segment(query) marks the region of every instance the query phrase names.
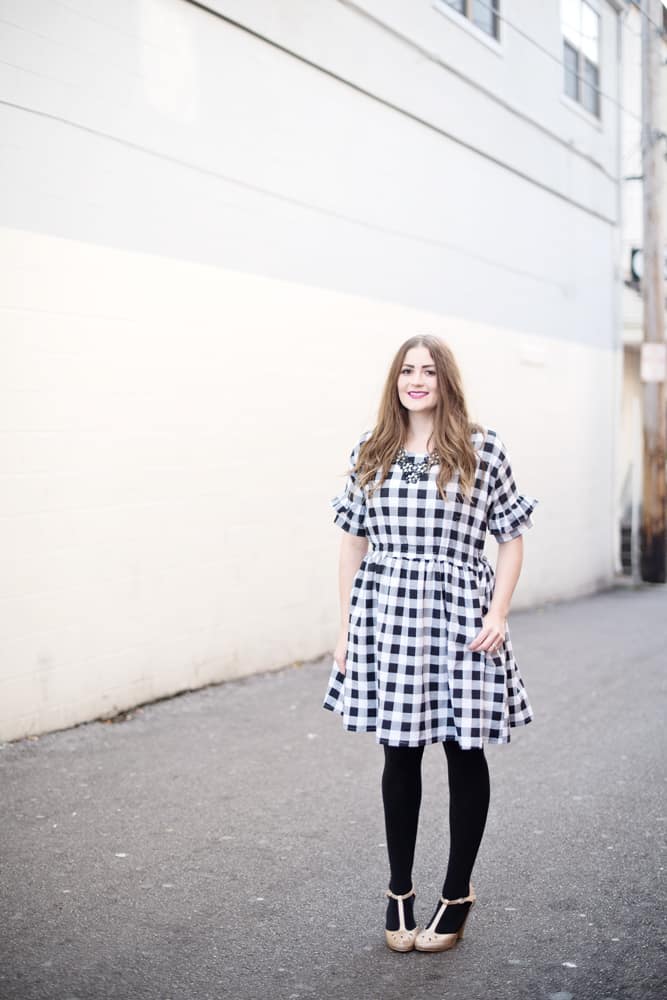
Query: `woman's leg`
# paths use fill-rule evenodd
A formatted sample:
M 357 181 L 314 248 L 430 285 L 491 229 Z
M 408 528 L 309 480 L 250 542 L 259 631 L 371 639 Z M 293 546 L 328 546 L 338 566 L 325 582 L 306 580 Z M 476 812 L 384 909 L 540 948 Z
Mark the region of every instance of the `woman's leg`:
M 421 766 L 424 747 L 396 747 L 384 746 L 385 763 L 382 778 L 382 792 L 390 872 L 390 890 L 397 894 L 409 893 L 412 883 L 412 873 L 421 797 Z M 393 931 L 399 929 L 398 902 L 390 898 L 387 910 L 386 928 Z M 406 924 L 407 930 L 416 927 L 413 915 L 413 899 L 404 900 Z
M 447 760 L 450 798 L 449 804 L 450 850 L 448 866 L 442 893 L 444 898 L 455 899 L 469 894 L 470 878 L 481 842 L 486 822 L 490 799 L 490 783 L 488 766 L 483 748 L 463 750 L 456 741 L 447 740 L 443 743 Z M 436 933 L 449 933 L 459 929 L 471 903 L 449 905 L 436 929 Z

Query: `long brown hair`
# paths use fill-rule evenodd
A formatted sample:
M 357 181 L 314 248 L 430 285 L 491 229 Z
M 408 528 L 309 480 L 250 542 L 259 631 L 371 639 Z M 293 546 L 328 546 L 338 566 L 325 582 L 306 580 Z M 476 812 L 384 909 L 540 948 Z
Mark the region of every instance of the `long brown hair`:
M 440 495 L 445 500 L 445 487 L 458 468 L 461 491 L 469 495 L 473 485 L 478 458 L 470 438 L 475 430 L 485 435 L 485 428 L 469 420 L 460 370 L 452 351 L 440 338 L 430 335 L 416 335 L 404 342 L 398 350 L 391 364 L 381 398 L 376 425 L 368 439 L 361 446 L 355 468 L 360 486 L 371 493 L 385 480 L 400 448 L 405 443 L 409 426 L 408 411 L 401 405 L 396 384 L 407 353 L 412 347 L 423 346 L 430 352 L 437 377 L 438 395 L 434 417 L 434 429 L 429 441 L 431 451 L 436 451 L 440 461 L 437 484 Z M 373 482 L 380 468 L 381 476 L 378 483 Z

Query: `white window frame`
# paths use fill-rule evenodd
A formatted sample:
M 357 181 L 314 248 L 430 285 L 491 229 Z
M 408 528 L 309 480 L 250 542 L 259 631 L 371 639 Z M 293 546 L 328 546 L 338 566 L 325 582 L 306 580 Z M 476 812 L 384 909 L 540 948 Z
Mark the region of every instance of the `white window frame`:
M 497 13 L 498 23 L 498 38 L 490 35 L 477 26 L 467 14 L 463 14 L 452 7 L 444 0 L 432 0 L 432 8 L 450 19 L 458 26 L 467 30 L 470 35 L 487 46 L 492 51 L 499 55 L 503 54 L 502 44 L 503 24 L 499 9 Z M 471 10 L 473 0 L 466 0 L 466 10 Z M 501 0 L 497 0 L 499 7 Z M 490 3 L 492 0 L 484 0 Z
M 603 20 L 598 3 L 593 0 L 575 0 L 581 9 L 585 5 L 597 18 L 597 63 L 587 57 L 582 46 L 577 46 L 572 39 L 566 36 L 563 6 L 563 0 L 561 0 L 560 12 L 561 16 L 561 46 L 562 68 L 562 99 L 567 106 L 578 111 L 591 122 L 601 126 L 602 120 L 602 80 L 601 63 Z M 597 68 L 597 84 L 595 88 L 597 96 L 597 111 L 591 111 L 583 102 L 583 87 L 586 85 L 583 72 L 585 59 Z M 567 44 L 577 55 L 577 98 L 572 97 L 565 90 L 565 48 Z

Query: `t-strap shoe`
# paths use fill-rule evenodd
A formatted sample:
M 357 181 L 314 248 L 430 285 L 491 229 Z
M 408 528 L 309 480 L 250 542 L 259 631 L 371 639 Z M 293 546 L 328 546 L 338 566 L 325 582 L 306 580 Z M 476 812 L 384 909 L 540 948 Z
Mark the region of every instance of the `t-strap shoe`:
M 389 930 L 385 929 L 386 943 L 390 949 L 399 952 L 407 952 L 413 950 L 415 946 L 415 941 L 419 932 L 419 927 L 409 930 L 405 927 L 405 916 L 404 901 L 415 894 L 412 887 L 410 891 L 402 895 L 395 894 L 388 889 L 385 894 L 388 898 L 396 900 L 398 904 L 399 926 L 399 930 Z
M 476 899 L 476 895 L 472 883 L 470 883 L 470 892 L 468 896 L 450 900 L 440 896 L 441 904 L 430 925 L 426 927 L 417 935 L 414 946 L 416 950 L 424 952 L 439 952 L 451 949 L 455 946 L 458 940 L 463 938 L 465 924 Z M 470 902 L 470 903 L 460 928 L 456 931 L 448 933 L 437 933 L 436 929 L 448 905 L 460 904 Z

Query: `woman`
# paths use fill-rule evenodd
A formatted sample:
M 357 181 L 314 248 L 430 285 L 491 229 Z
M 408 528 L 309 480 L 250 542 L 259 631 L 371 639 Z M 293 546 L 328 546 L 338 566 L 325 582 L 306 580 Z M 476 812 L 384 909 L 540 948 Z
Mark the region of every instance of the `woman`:
M 498 434 L 469 421 L 459 368 L 450 349 L 435 336 L 415 336 L 404 343 L 395 356 L 386 381 L 375 428 L 363 434 L 351 452 L 348 479 L 343 493 L 332 501 L 342 536 L 339 571 L 342 623 L 323 707 L 342 714 L 346 730 L 373 732 L 385 751 L 382 790 L 390 873 L 385 935 L 388 946 L 395 951 L 443 951 L 456 945 L 476 896 L 470 878 L 486 822 L 491 788 L 483 744 L 510 742 L 510 727 L 527 724 L 534 718 L 512 649 L 506 618 L 523 560 L 522 532 L 533 524 L 529 518 L 538 500 L 518 494 L 506 449 Z M 430 921 L 421 932 L 414 918 L 412 872 L 421 796 L 421 762 L 425 745 L 442 741 L 447 759 L 450 800 L 450 854 L 440 900 Z M 487 528 L 500 545 L 495 574 L 483 551 Z

